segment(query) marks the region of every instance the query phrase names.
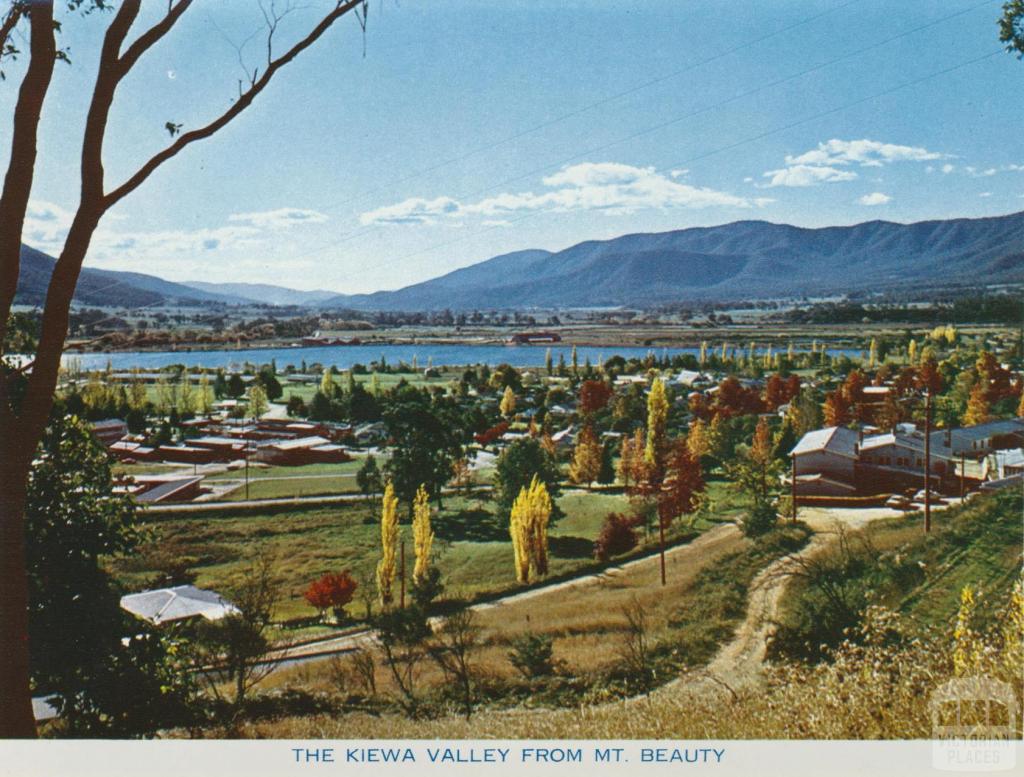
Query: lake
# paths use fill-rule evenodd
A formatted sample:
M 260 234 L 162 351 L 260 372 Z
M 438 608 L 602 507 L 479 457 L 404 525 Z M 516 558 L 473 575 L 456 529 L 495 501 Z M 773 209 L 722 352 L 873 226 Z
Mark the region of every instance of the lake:
M 544 365 L 547 346 L 475 344 L 378 344 L 371 345 L 265 348 L 238 350 L 124 352 L 65 354 L 63 363 L 75 362 L 84 370 L 103 370 L 109 364 L 114 370 L 153 369 L 179 364 L 189 367 L 239 369 L 245 364 L 267 364 L 274 360 L 278 369 L 316 364 L 346 369 L 356 364 L 368 365 L 383 358 L 392 367 L 402 361 L 410 365 L 415 357 L 420 370 L 431 364 L 438 367 L 478 364 L 496 365 L 506 363 L 516 367 L 539 367 Z M 581 365 L 588 359 L 596 365 L 615 355 L 625 358 L 642 358 L 651 353 L 660 358 L 664 355 L 699 354 L 699 348 L 654 348 L 617 346 L 601 347 L 579 346 L 576 352 Z M 571 361 L 572 346 L 552 345 L 550 349 L 556 365 L 561 354 L 567 363 Z M 862 351 L 853 349 L 829 349 L 829 354 L 838 355 L 844 353 L 852 357 L 859 357 Z

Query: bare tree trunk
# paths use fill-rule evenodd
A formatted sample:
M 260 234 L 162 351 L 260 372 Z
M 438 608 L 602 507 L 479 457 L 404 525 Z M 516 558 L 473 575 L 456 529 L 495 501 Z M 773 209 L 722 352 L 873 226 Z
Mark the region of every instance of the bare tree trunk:
M 25 510 L 27 482 L 31 459 L 23 457 L 14 445 L 0 445 L 0 567 L 2 574 L 0 581 L 0 711 L 0 738 L 28 738 L 37 736 L 31 703 L 28 635 L 28 582 L 25 551 Z M 0 437 L 9 441 L 10 424 L 4 424 L 0 429 Z
M 9 375 L 0 374 L 0 666 L 0 737 L 33 737 L 36 732 L 31 708 L 28 639 L 28 583 L 25 550 L 25 512 L 28 476 L 35 451 L 50 416 L 75 287 L 94 232 L 104 213 L 142 184 L 158 168 L 190 144 L 210 137 L 244 111 L 279 71 L 320 38 L 340 17 L 364 4 L 366 0 L 339 0 L 302 39 L 275 58 L 269 44 L 278 18 L 269 21 L 267 63 L 258 79 L 254 70 L 249 87 L 222 114 L 208 124 L 179 136 L 173 143 L 147 161 L 134 175 L 110 192 L 105 190 L 102 152 L 108 116 L 119 83 L 144 53 L 164 37 L 194 1 L 182 0 L 168 4 L 167 14 L 124 49 L 123 45 L 141 9 L 141 0 L 122 0 L 107 30 L 83 139 L 80 204 L 49 283 L 39 343 L 23 397 L 16 407 L 11 403 Z M 56 60 L 52 0 L 23 3 L 31 22 L 31 57 L 15 108 L 10 161 L 0 199 L 0 352 L 19 276 L 21 237 L 34 174 L 39 116 Z

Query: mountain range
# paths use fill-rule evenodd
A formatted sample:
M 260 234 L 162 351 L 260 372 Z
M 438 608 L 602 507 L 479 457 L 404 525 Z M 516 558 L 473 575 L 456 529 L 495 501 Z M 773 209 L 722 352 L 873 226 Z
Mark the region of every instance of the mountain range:
M 189 282 L 177 283 L 138 273 L 83 268 L 75 298 L 82 305 L 129 307 L 165 304 L 294 305 L 318 309 L 401 310 L 644 306 L 671 302 L 728 300 L 997 284 L 1024 282 L 1024 212 L 996 217 L 928 221 L 909 224 L 875 221 L 844 227 L 806 228 L 760 221 L 743 221 L 712 227 L 626 235 L 608 240 L 583 242 L 558 252 L 535 249 L 501 255 L 433 279 L 392 291 L 347 296 L 326 291 L 299 291 L 267 284 Z M 43 253 L 23 245 L 17 303 L 41 305 L 54 260 Z

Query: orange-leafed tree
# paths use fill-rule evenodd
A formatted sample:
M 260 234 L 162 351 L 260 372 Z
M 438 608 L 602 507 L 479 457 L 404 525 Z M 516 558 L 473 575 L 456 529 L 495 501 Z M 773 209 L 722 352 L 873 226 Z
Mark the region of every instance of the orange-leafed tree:
M 586 380 L 581 383 L 579 390 L 579 399 L 578 410 L 584 415 L 589 415 L 599 411 L 607 406 L 613 395 L 612 389 L 605 381 L 597 380 Z
M 972 388 L 969 399 L 962 421 L 964 426 L 972 426 L 992 421 L 991 406 L 988 397 L 988 393 L 984 384 L 978 383 Z
M 337 620 L 342 620 L 344 607 L 352 601 L 358 585 L 347 569 L 340 573 L 327 573 L 318 579 L 311 582 L 304 594 L 305 600 L 312 606 L 319 611 L 321 620 L 325 619 L 328 610 L 333 610 Z
M 766 383 L 764 394 L 764 402 L 766 410 L 774 412 L 781 405 L 788 401 L 786 382 L 778 372 L 771 375 Z
M 665 479 L 658 497 L 658 513 L 662 526 L 666 527 L 679 516 L 693 512 L 699 507 L 702 495 L 705 490 L 705 483 L 699 460 L 690 449 L 685 436 L 679 436 L 673 442 L 669 453 Z
M 843 426 L 849 423 L 852 419 L 852 415 L 850 406 L 846 398 L 841 390 L 837 390 L 827 394 L 823 407 L 824 421 L 827 426 Z

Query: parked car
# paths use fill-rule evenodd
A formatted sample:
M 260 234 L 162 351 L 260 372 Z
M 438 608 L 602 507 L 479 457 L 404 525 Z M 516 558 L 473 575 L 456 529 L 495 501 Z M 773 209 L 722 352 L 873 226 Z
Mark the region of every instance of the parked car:
M 911 500 L 907 497 L 899 494 L 894 494 L 885 502 L 885 506 L 893 509 L 904 510 L 909 510 L 913 509 Z

